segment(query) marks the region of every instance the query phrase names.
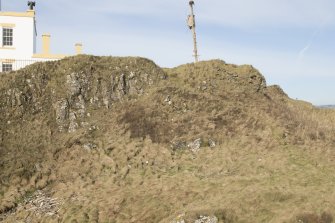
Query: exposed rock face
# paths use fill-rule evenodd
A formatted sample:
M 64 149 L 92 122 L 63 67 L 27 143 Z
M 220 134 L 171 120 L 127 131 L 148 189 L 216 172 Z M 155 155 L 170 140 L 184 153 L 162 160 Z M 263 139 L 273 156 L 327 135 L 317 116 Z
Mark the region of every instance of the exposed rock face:
M 66 127 L 66 121 L 69 117 L 69 104 L 67 100 L 65 99 L 61 99 L 55 103 L 56 120 L 58 127 L 59 131 L 63 132 Z
M 11 108 L 16 112 L 4 114 L 9 118 L 9 116 L 24 116 L 33 113 L 37 113 L 43 110 L 55 113 L 55 120 L 58 126 L 59 132 L 73 132 L 82 126 L 82 122 L 87 116 L 87 109 L 103 107 L 110 109 L 115 102 L 127 100 L 126 96 L 138 96 L 143 94 L 146 90 L 149 87 L 165 76 L 164 72 L 149 60 L 140 58 L 103 58 L 82 56 L 81 58 L 68 58 L 66 62 L 69 64 L 69 69 L 65 72 L 56 66 L 54 70 L 45 70 L 44 64 L 19 72 L 16 77 L 16 81 L 11 82 L 12 86 L 1 94 L 0 103 L 2 108 Z M 75 65 L 81 66 L 72 73 L 70 67 Z M 100 63 L 100 67 L 94 67 L 96 63 Z M 61 67 L 64 68 L 64 61 Z M 47 101 L 50 103 L 43 103 Z

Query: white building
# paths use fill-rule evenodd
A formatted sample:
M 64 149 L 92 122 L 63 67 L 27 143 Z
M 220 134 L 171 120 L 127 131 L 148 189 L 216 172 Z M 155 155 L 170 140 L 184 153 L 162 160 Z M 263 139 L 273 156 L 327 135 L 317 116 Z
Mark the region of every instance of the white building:
M 42 35 L 42 53 L 36 53 L 36 39 L 37 35 L 36 28 L 35 11 L 32 6 L 30 9 L 25 12 L 4 12 L 0 11 L 0 72 L 3 72 L 20 69 L 35 62 L 42 61 L 58 60 L 67 56 L 65 55 L 56 55 L 50 53 L 50 35 L 46 34 Z M 76 53 L 80 54 L 83 46 L 80 44 L 76 44 Z

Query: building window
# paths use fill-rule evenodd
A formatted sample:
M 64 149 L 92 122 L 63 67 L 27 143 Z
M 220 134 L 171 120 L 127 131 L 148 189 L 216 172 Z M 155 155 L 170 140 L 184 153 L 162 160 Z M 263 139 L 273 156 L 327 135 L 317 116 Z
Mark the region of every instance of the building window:
M 2 72 L 8 72 L 13 70 L 13 65 L 10 63 L 2 63 Z
M 3 28 L 3 46 L 13 46 L 13 29 L 11 28 Z

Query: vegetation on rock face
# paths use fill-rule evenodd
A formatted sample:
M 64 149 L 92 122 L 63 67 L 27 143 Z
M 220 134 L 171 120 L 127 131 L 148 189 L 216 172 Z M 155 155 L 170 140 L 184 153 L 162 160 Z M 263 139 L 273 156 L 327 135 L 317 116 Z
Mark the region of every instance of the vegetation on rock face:
M 217 60 L 184 65 L 170 69 L 161 69 L 148 59 L 84 56 L 77 56 L 54 62 L 38 63 L 16 72 L 1 75 L 0 87 L 0 221 L 9 222 L 25 221 L 42 222 L 199 222 L 209 219 L 220 222 L 332 222 L 335 208 L 335 198 L 332 193 L 335 177 L 334 150 L 335 111 L 316 108 L 305 102 L 291 100 L 278 86 L 267 86 L 264 77 L 251 66 L 236 66 Z

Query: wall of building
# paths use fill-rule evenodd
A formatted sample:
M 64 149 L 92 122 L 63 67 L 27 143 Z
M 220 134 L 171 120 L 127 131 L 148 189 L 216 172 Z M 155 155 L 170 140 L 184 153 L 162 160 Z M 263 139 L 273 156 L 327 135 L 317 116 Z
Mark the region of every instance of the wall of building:
M 8 59 L 12 59 L 25 60 L 32 57 L 33 54 L 36 53 L 36 41 L 35 24 L 34 17 L 14 16 L 2 16 L 0 13 L 0 29 L 1 27 L 0 36 L 0 58 Z M 8 46 L 4 47 L 2 43 L 2 27 L 11 25 L 13 26 L 13 46 Z
M 36 37 L 35 10 L 29 10 L 25 12 L 0 12 L 0 72 L 8 71 L 10 65 L 11 69 L 10 70 L 17 70 L 34 63 L 39 62 L 52 61 L 62 59 L 67 55 L 55 54 L 50 53 L 50 40 L 51 36 L 48 34 L 42 34 L 42 52 L 36 54 Z M 2 28 L 13 28 L 13 46 L 3 46 L 3 36 Z M 76 44 L 75 46 L 76 54 L 82 54 L 82 44 Z
M 12 66 L 12 70 L 18 70 L 34 63 L 39 62 L 41 62 L 54 61 L 59 59 L 51 59 L 37 58 L 33 58 L 31 59 L 27 59 L 23 60 L 17 59 L 0 59 L 0 73 L 3 72 L 3 65 L 6 64 L 11 64 Z

